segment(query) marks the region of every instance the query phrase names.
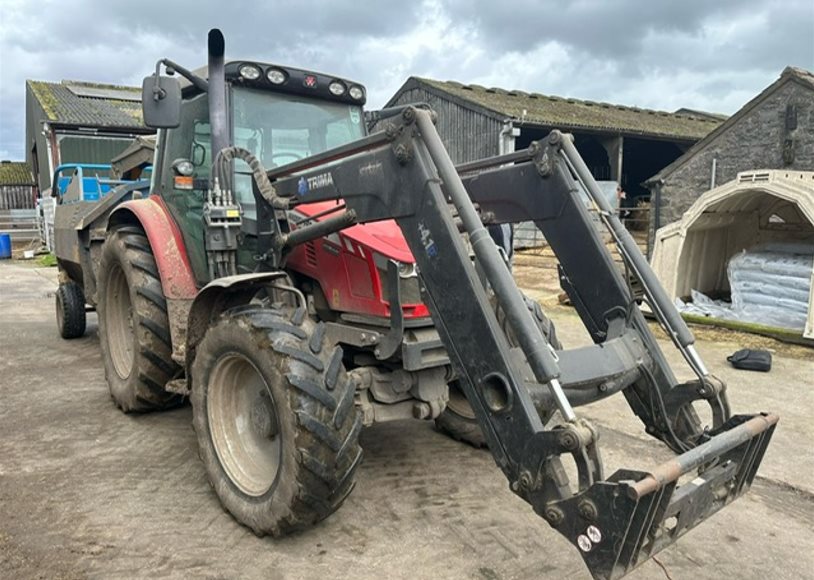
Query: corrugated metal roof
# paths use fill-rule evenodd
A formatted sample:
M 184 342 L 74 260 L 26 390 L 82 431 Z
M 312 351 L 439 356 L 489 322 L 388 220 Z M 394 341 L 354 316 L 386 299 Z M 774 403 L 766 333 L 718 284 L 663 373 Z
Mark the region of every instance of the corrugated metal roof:
M 27 84 L 45 112 L 50 123 L 83 126 L 129 128 L 144 128 L 140 100 L 140 89 L 135 87 L 88 83 L 76 81 L 64 81 L 56 83 L 28 80 Z M 126 99 L 112 98 L 125 93 Z M 92 92 L 96 96 L 89 96 Z
M 0 164 L 0 185 L 34 185 L 34 182 L 31 170 L 28 164 L 24 162 L 1 161 Z
M 497 88 L 487 88 L 476 85 L 465 85 L 452 81 L 440 81 L 412 76 L 392 100 L 413 84 L 418 84 L 447 94 L 487 110 L 503 118 L 521 119 L 526 123 L 568 130 L 577 129 L 619 133 L 625 135 L 657 137 L 692 141 L 700 139 L 716 128 L 722 121 L 708 114 L 698 116 L 645 109 L 607 103 L 589 101 Z

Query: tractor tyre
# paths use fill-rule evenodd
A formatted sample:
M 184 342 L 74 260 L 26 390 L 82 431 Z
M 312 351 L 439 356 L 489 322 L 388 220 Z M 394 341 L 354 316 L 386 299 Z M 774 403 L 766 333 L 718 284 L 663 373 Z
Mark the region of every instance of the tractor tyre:
M 438 428 L 453 438 L 471 445 L 477 448 L 483 448 L 487 446 L 486 440 L 476 419 L 475 414 L 463 391 L 455 380 L 449 386 L 449 400 L 446 408 L 435 421 Z M 523 298 L 528 308 L 544 335 L 555 349 L 561 349 L 562 346 L 557 338 L 554 324 L 543 312 L 539 304 L 524 294 Z M 499 323 L 506 333 L 510 346 L 514 347 L 519 345 L 511 329 L 507 325 L 506 317 L 502 310 L 498 309 L 496 313 Z
M 114 402 L 125 413 L 158 410 L 176 406 L 183 402 L 182 396 L 164 391 L 165 383 L 181 374 L 181 368 L 172 359 L 172 347 L 167 306 L 154 256 L 145 234 L 137 227 L 127 226 L 110 231 L 101 251 L 98 279 L 98 314 L 100 341 L 107 382 Z
M 85 298 L 82 288 L 75 282 L 69 281 L 59 285 L 56 295 L 56 314 L 59 333 L 63 339 L 74 339 L 84 335 L 86 328 L 86 321 Z
M 303 308 L 249 305 L 229 309 L 210 327 L 196 349 L 191 372 L 191 401 L 200 454 L 211 484 L 225 509 L 257 535 L 279 536 L 311 526 L 337 511 L 354 487 L 356 470 L 363 456 L 358 441 L 362 423 L 354 404 L 355 386 L 344 371 L 342 348 L 326 341 L 324 324 L 309 319 Z

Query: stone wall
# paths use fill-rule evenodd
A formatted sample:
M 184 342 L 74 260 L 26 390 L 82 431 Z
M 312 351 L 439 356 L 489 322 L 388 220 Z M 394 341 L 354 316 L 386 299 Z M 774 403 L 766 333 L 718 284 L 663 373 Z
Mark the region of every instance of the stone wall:
M 735 178 L 738 172 L 759 169 L 775 169 L 814 170 L 814 89 L 789 79 L 755 107 L 694 154 L 690 159 L 667 176 L 663 183 L 653 186 L 651 199 L 656 200 L 656 188 L 660 189 L 661 204 L 660 223 L 662 227 L 681 218 L 683 214 L 701 194 L 710 189 L 713 159 L 717 159 L 715 184 L 721 185 Z M 787 129 L 786 115 L 789 104 L 796 107 L 796 129 Z M 791 146 L 787 146 L 787 155 L 792 152 L 793 160 L 788 164 L 784 158 L 784 146 L 790 138 Z M 654 216 L 651 215 L 651 224 L 655 224 Z

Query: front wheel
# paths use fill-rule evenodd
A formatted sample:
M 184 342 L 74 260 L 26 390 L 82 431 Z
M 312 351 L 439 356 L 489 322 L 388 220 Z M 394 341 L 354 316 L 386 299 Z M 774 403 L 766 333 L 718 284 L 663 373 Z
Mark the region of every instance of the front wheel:
M 457 381 L 453 381 L 449 386 L 449 399 L 446 410 L 436 419 L 436 426 L 453 438 L 479 448 L 486 447 L 487 443 L 473 410 Z M 543 312 L 539 304 L 524 294 L 523 298 L 534 320 L 553 348 L 560 350 L 562 346 L 557 337 L 554 324 Z M 517 340 L 510 328 L 504 312 L 498 308 L 496 312 L 498 321 L 506 334 L 511 347 L 519 346 Z
M 281 535 L 313 525 L 338 509 L 355 486 L 354 475 L 363 455 L 358 443 L 362 421 L 354 406 L 354 387 L 343 368 L 341 348 L 327 343 L 323 325 L 313 323 L 301 309 L 261 307 L 250 305 L 228 310 L 207 332 L 196 350 L 191 372 L 193 417 L 200 453 L 212 485 L 224 507 L 240 522 L 259 534 Z

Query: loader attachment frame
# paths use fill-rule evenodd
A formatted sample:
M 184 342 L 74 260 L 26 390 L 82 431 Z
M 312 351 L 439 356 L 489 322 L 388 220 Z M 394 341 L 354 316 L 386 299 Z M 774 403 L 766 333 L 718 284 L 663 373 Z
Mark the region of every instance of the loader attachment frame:
M 386 131 L 256 176 L 255 195 L 258 201 L 258 269 L 280 269 L 291 247 L 354 224 L 392 218 L 398 223 L 418 265 L 422 294 L 491 451 L 513 490 L 579 549 L 594 578 L 619 578 L 748 489 L 778 421 L 773 415 L 730 416 L 724 385 L 709 373 L 693 348 L 693 336 L 673 307 L 637 247 L 602 196 L 568 136 L 555 131 L 526 150 L 454 167 L 435 129 L 431 111 L 406 106 L 388 114 Z M 535 221 L 560 260 L 563 282 L 595 344 L 570 351 L 555 351 L 532 320 L 508 268 L 482 222 Z M 574 407 L 621 390 L 648 432 L 679 454 L 674 460 L 649 472 L 622 470 L 604 478 L 595 428 L 576 414 Z M 648 302 L 696 375 L 695 381 L 678 382 L 638 307 L 628 281 L 620 274 L 592 222 L 580 194 L 592 199 L 616 241 L 630 272 L 641 281 Z M 347 205 L 338 215 L 291 231 L 284 210 L 300 204 L 334 199 Z M 496 317 L 485 286 L 472 263 L 449 206 L 453 205 L 473 248 L 478 265 L 505 314 L 520 347 L 512 348 Z M 692 406 L 701 400 L 710 406 L 714 423 L 706 430 Z M 577 465 L 578 481 L 570 483 L 560 460 L 569 454 Z M 679 478 L 695 470 L 698 476 L 683 485 Z

